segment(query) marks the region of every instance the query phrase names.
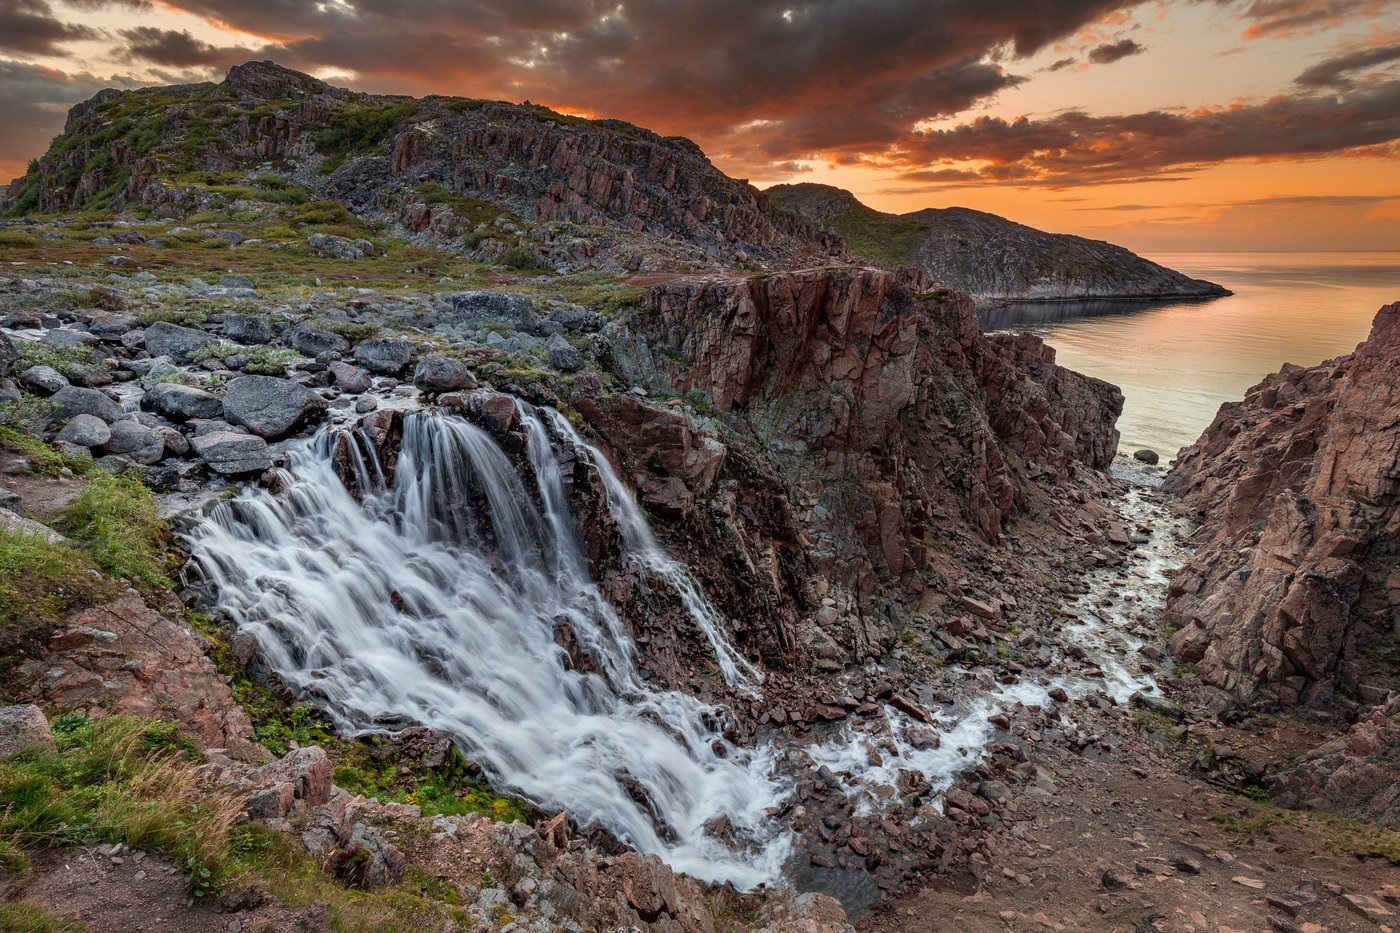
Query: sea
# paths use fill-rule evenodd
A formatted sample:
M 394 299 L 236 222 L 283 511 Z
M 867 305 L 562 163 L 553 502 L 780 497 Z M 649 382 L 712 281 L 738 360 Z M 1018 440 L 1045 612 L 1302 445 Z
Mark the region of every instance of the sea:
M 1309 366 L 1350 352 L 1366 337 L 1378 308 L 1400 300 L 1400 251 L 1357 252 L 1204 252 L 1152 254 L 1151 260 L 1193 276 L 1221 284 L 1233 292 L 1232 296 L 1193 300 L 1012 303 L 979 312 L 984 331 L 1027 331 L 1037 334 L 1056 349 L 1059 364 L 1121 387 L 1126 400 L 1119 426 L 1122 452 L 1151 448 L 1168 462 L 1180 448 L 1195 442 L 1224 402 L 1241 399 L 1246 390 L 1286 363 Z

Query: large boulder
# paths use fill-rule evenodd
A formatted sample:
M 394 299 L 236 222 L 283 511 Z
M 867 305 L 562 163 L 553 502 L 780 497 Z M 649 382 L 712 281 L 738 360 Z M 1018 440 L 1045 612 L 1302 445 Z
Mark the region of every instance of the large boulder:
M 327 330 L 305 322 L 294 329 L 288 337 L 289 344 L 299 352 L 313 358 L 327 352 L 343 354 L 350 350 L 350 343 L 346 338 Z
M 438 354 L 429 354 L 422 357 L 417 364 L 413 377 L 414 385 L 422 392 L 436 394 L 476 388 L 477 383 L 471 369 L 465 362 Z
M 524 295 L 501 292 L 472 291 L 453 295 L 450 300 L 452 312 L 468 320 L 504 324 L 514 329 L 532 333 L 538 328 L 538 319 L 531 301 Z
M 259 345 L 271 342 L 274 335 L 270 320 L 266 315 L 252 314 L 230 314 L 223 321 L 224 334 L 230 339 L 238 343 L 248 345 Z
M 356 361 L 372 372 L 387 375 L 398 375 L 407 367 L 412 355 L 412 348 L 407 342 L 397 339 L 386 338 L 362 341 L 355 349 L 354 354 Z
M 156 463 L 164 456 L 165 444 L 165 437 L 157 430 L 133 420 L 119 420 L 110 425 L 110 437 L 102 447 L 103 453 L 124 455 L 137 463 L 147 465 Z
M 351 364 L 340 361 L 330 363 L 329 369 L 337 388 L 344 392 L 357 393 L 362 393 L 369 390 L 372 385 L 372 378 L 365 370 Z
M 20 376 L 20 382 L 33 391 L 47 395 L 53 394 L 70 384 L 69 379 L 55 369 L 46 365 L 40 365 L 27 368 Z
M 177 383 L 163 383 L 155 386 L 148 391 L 142 401 L 144 406 L 152 409 L 169 418 L 182 421 L 192 418 L 208 419 L 222 417 L 223 403 L 218 397 L 205 390 Z
M 305 387 L 285 379 L 268 376 L 242 376 L 230 382 L 226 389 L 223 401 L 224 418 L 231 423 L 243 426 L 263 438 L 274 439 L 286 436 L 317 419 L 328 408 L 325 400 Z
M 79 414 L 90 414 L 109 424 L 118 420 L 124 415 L 120 405 L 100 390 L 72 386 L 66 386 L 59 389 L 52 397 L 57 406 L 50 414 L 49 424 L 56 428 Z
M 255 435 L 220 431 L 195 436 L 192 442 L 196 452 L 213 471 L 228 476 L 233 476 L 262 471 L 272 466 L 266 441 Z
M 87 448 L 101 447 L 111 439 L 112 433 L 107 423 L 97 417 L 87 414 L 79 414 L 72 418 L 59 432 L 56 438 L 58 442 L 73 444 Z
M 144 329 L 145 348 L 153 356 L 167 356 L 179 361 L 189 362 L 197 351 L 218 342 L 216 337 L 203 331 L 167 322 L 155 322 Z

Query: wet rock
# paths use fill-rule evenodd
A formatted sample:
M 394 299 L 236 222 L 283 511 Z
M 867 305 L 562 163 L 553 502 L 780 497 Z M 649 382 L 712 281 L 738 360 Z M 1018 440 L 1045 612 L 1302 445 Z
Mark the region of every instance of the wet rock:
M 328 406 L 325 400 L 304 386 L 289 380 L 268 376 L 242 376 L 230 382 L 226 388 L 223 400 L 224 417 L 231 423 L 244 426 L 263 438 L 274 439 L 283 437 L 319 418 Z
M 1133 453 L 1133 457 L 1139 461 L 1150 465 L 1154 465 L 1158 464 L 1160 458 L 1158 453 L 1153 450 L 1144 448 L 1138 450 Z
M 413 383 L 420 391 L 431 394 L 438 394 L 476 388 L 477 383 L 471 369 L 465 362 L 438 354 L 428 354 L 420 358 L 413 375 Z
M 100 447 L 110 440 L 112 433 L 106 422 L 96 416 L 85 414 L 77 414 L 58 433 L 56 440 L 77 445 L 86 448 Z
M 363 341 L 355 347 L 354 355 L 357 362 L 372 372 L 384 375 L 398 375 L 407 367 L 412 355 L 412 348 L 406 341 L 386 338 Z
M 1164 697 L 1139 691 L 1131 696 L 1130 701 L 1131 705 L 1165 717 L 1179 723 L 1185 719 L 1185 713 L 1177 704 Z
M 262 438 L 255 435 L 226 432 L 212 432 L 196 436 L 192 442 L 194 449 L 207 464 L 210 469 L 224 475 L 232 476 L 263 471 L 272 465 L 266 443 Z
M 0 706 L 0 761 L 23 751 L 35 747 L 52 749 L 55 743 L 47 718 L 39 707 L 31 704 Z
M 216 396 L 205 390 L 177 383 L 163 383 L 149 388 L 142 400 L 143 406 L 150 408 L 171 419 L 183 421 L 193 418 L 219 418 L 223 411 L 223 402 Z
M 217 338 L 201 330 L 162 321 L 147 326 L 144 331 L 144 339 L 145 347 L 152 356 L 166 356 L 181 362 L 189 362 L 197 351 L 218 342 Z

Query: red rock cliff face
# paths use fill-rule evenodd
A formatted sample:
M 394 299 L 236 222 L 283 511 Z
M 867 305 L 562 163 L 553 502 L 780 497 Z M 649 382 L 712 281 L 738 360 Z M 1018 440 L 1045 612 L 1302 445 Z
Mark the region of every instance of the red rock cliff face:
M 681 281 L 658 286 L 648 294 L 648 311 L 630 323 L 638 339 L 617 351 L 625 370 L 654 388 L 703 392 L 726 423 L 759 443 L 790 488 L 817 501 L 809 528 L 818 564 L 839 582 L 870 594 L 883 582 L 898 581 L 909 593 L 921 590 L 932 548 L 964 534 L 994 544 L 1016 516 L 1046 516 L 1057 498 L 1076 501 L 1079 482 L 1090 482 L 1113 458 L 1121 396 L 1114 387 L 1055 366 L 1053 351 L 1031 336 L 982 336 L 969 299 L 937 289 L 914 270 L 822 269 L 760 278 L 719 282 Z
M 1381 308 L 1368 339 L 1353 353 L 1309 369 L 1288 366 L 1251 389 L 1242 402 L 1225 405 L 1198 443 L 1184 452 L 1165 486 L 1202 515 L 1201 545 L 1192 561 L 1172 580 L 1167 619 L 1180 628 L 1171 643 L 1178 656 L 1196 664 L 1202 680 L 1245 700 L 1259 694 L 1286 702 L 1325 707 L 1341 696 L 1375 700 L 1374 661 L 1396 647 L 1393 621 L 1400 598 L 1400 572 L 1395 572 L 1400 516 L 1400 303 Z

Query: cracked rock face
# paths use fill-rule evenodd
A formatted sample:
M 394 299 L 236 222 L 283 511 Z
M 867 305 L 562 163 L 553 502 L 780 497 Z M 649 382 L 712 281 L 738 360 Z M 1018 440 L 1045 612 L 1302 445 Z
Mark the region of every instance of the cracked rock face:
M 1170 645 L 1180 658 L 1195 663 L 1202 680 L 1243 700 L 1258 696 L 1322 708 L 1355 698 L 1365 702 L 1381 684 L 1368 684 L 1368 657 L 1396 643 L 1389 621 L 1400 606 L 1400 577 L 1393 571 L 1400 528 L 1400 303 L 1380 310 L 1368 339 L 1351 354 L 1306 369 L 1290 365 L 1256 385 L 1241 402 L 1226 404 L 1195 446 L 1185 449 L 1164 487 L 1200 514 L 1204 526 L 1196 555 L 1171 583 L 1167 620 L 1179 628 Z

